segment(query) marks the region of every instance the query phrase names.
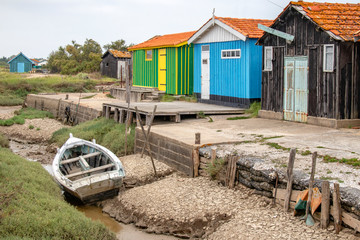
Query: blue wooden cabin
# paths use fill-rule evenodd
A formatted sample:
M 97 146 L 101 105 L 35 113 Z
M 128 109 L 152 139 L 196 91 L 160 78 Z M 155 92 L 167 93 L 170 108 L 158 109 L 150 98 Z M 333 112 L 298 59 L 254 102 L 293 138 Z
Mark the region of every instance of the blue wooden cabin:
M 194 92 L 200 102 L 229 106 L 245 108 L 255 101 L 260 101 L 261 97 L 262 47 L 255 45 L 258 39 L 262 36 L 263 32 L 258 29 L 258 23 L 268 26 L 273 22 L 269 20 L 250 19 L 224 18 L 214 16 L 197 31 L 188 41 L 189 44 L 194 43 Z
M 10 72 L 16 72 L 20 73 L 27 72 L 31 71 L 33 67 L 35 64 L 32 60 L 27 57 L 21 52 L 17 55 L 17 56 L 11 59 L 8 63 L 10 66 Z

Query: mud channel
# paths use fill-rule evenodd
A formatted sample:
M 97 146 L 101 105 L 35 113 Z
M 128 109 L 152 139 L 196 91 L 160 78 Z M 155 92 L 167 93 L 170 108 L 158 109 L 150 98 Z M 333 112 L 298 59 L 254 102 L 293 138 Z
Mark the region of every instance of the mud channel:
M 118 222 L 107 214 L 102 212 L 102 208 L 92 205 L 74 205 L 78 210 L 82 212 L 89 218 L 95 221 L 99 221 L 103 223 L 110 230 L 116 234 L 118 240 L 136 240 L 140 239 L 157 240 L 174 240 L 179 239 L 174 237 L 165 235 L 160 235 L 147 233 L 138 228 L 131 224 L 125 224 Z M 35 161 L 40 162 L 45 169 L 52 175 L 52 169 L 51 164 L 56 152 L 56 148 L 52 146 L 49 146 L 45 143 L 32 142 L 18 138 L 10 138 L 10 149 L 16 154 L 31 161 Z

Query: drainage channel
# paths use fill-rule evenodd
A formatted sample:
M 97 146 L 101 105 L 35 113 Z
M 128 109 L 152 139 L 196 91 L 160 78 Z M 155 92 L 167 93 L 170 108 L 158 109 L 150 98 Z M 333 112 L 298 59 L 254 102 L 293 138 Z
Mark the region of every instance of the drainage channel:
M 84 213 L 86 217 L 87 217 L 95 221 L 99 221 L 103 223 L 110 231 L 114 232 L 119 240 L 136 240 L 140 239 L 155 240 L 174 240 L 179 239 L 172 236 L 164 235 L 160 235 L 147 233 L 137 228 L 131 224 L 125 224 L 118 222 L 107 214 L 102 212 L 102 209 L 99 207 L 91 205 L 81 205 L 76 202 L 69 201 L 69 203 L 74 205 L 79 211 Z M 51 162 L 54 157 L 54 153 L 49 153 L 46 146 L 42 144 L 36 143 L 32 143 L 18 139 L 10 139 L 10 149 L 16 154 L 31 161 L 37 161 L 41 162 L 42 166 L 52 175 L 52 169 Z

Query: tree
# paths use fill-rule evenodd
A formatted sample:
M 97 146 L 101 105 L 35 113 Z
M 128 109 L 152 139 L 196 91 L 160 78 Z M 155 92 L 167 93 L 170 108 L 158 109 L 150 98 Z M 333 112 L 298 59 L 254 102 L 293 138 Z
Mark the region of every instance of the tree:
M 127 51 L 127 48 L 133 45 L 134 44 L 126 45 L 125 40 L 121 39 L 119 40 L 118 40 L 114 42 L 112 42 L 109 44 L 104 45 L 103 47 L 105 50 L 106 51 L 110 49 L 112 49 L 122 51 Z

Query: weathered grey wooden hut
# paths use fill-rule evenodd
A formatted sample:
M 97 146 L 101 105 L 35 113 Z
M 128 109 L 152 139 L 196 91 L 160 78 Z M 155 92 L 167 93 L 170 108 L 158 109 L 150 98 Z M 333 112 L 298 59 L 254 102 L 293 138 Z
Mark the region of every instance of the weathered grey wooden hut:
M 360 27 L 360 4 L 347 4 L 307 2 L 291 2 L 274 21 L 270 28 L 258 26 L 266 32 L 257 43 L 263 46 L 262 95 L 262 109 L 259 114 L 262 117 L 282 119 L 303 122 L 332 127 L 345 127 L 360 125 L 360 51 L 359 47 Z
M 125 76 L 128 71 L 125 70 L 127 66 L 126 62 L 127 63 L 131 63 L 131 54 L 128 52 L 126 52 L 110 49 L 103 54 L 100 68 L 101 70 L 101 74 L 113 78 L 122 79 L 120 78 L 125 79 Z

